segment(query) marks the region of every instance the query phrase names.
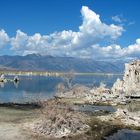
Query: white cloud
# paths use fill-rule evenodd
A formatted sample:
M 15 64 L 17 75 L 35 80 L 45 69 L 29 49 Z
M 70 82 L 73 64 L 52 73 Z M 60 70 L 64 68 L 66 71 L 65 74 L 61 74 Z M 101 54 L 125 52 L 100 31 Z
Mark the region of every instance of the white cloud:
M 113 16 L 112 19 L 113 21 L 121 23 L 122 22 L 121 18 L 117 15 L 118 16 Z
M 134 25 L 135 23 L 135 21 L 130 21 L 128 24 L 128 26 Z
M 39 53 L 44 55 L 49 54 L 47 55 L 60 56 L 65 56 L 82 57 L 99 59 L 112 58 L 121 58 L 134 57 L 138 56 L 139 53 L 140 55 L 140 39 L 137 39 L 135 43 L 124 48 L 119 45 L 113 44 L 111 44 L 107 46 L 102 46 L 101 44 L 106 42 L 108 43 L 113 40 L 115 40 L 121 36 L 124 30 L 122 26 L 112 24 L 110 25 L 107 24 L 102 22 L 99 15 L 85 6 L 83 6 L 81 10 L 82 17 L 83 21 L 81 25 L 79 27 L 77 32 L 71 31 L 73 30 L 59 32 L 55 32 L 49 35 L 42 35 L 39 33 L 35 33 L 34 35 L 30 36 L 20 30 L 17 30 L 16 36 L 11 38 L 8 37 L 7 33 L 3 30 L 0 31 L 0 46 L 1 48 L 8 43 L 11 45 L 11 49 L 15 54 L 24 55 L 34 53 Z M 119 18 L 118 21 L 119 23 Z
M 89 36 L 97 38 L 102 39 L 106 37 L 110 37 L 110 39 L 116 39 L 121 36 L 123 29 L 121 26 L 117 26 L 113 24 L 109 25 L 106 24 L 102 22 L 101 23 L 100 16 L 98 15 L 93 11 L 88 8 L 89 7 L 83 6 L 81 11 L 83 18 L 83 24 L 79 27 L 80 31 L 81 32 L 87 35 L 91 35 Z
M 6 32 L 2 29 L 1 31 L 0 29 L 0 48 L 2 48 L 9 42 L 9 38 Z
M 110 58 L 114 59 L 119 58 L 140 58 L 140 39 L 138 39 L 137 38 L 136 43 L 133 44 L 128 46 L 129 47 L 121 47 L 120 45 L 114 44 L 108 46 L 102 47 L 98 45 L 93 45 L 91 50 L 89 52 L 94 55 L 92 57 L 92 58 L 96 58 L 97 60 L 97 58 L 102 59 L 107 58 L 111 59 Z
M 117 16 L 112 16 L 112 20 L 115 22 L 121 23 L 126 22 L 126 19 L 123 18 L 123 15 L 115 15 Z
M 21 48 L 24 48 L 26 51 L 26 46 L 28 42 L 28 35 L 24 33 L 19 30 L 17 30 L 16 37 L 11 38 L 11 42 L 12 48 L 14 51 L 20 51 Z
M 128 48 L 124 48 L 125 50 L 125 55 L 128 55 L 132 57 L 138 57 L 136 56 L 140 57 L 140 39 L 137 39 L 135 44 L 129 45 Z
M 121 26 L 117 26 L 113 24 L 109 25 L 108 25 L 104 23 L 100 20 L 100 16 L 98 15 L 87 7 L 83 6 L 81 10 L 82 17 L 83 21 L 82 25 L 79 26 L 79 30 L 80 31 L 76 32 L 70 30 L 68 31 L 56 32 L 49 35 L 43 35 L 43 36 L 38 33 L 32 36 L 28 36 L 27 34 L 22 32 L 23 31 L 18 30 L 17 33 L 16 37 L 15 37 L 11 39 L 12 49 L 13 50 L 17 53 L 22 55 L 27 53 L 33 52 L 37 52 L 42 54 L 61 55 L 70 55 L 78 53 L 78 51 L 85 49 L 89 47 L 90 48 L 91 46 L 100 42 L 104 42 L 105 40 L 110 41 L 110 40 L 114 40 L 121 36 L 123 29 Z

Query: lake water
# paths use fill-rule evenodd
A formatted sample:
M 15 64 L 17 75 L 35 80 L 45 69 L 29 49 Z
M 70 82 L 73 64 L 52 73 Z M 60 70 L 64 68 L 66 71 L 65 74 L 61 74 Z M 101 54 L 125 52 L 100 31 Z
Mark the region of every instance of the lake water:
M 1 103 L 6 102 L 16 102 L 18 103 L 30 101 L 35 101 L 41 98 L 50 98 L 54 96 L 56 91 L 56 88 L 59 83 L 64 83 L 62 84 L 67 85 L 67 79 L 65 78 L 59 77 L 55 77 L 35 76 L 21 76 L 20 78 L 20 82 L 18 83 L 8 82 L 4 84 L 2 82 L 0 85 L 0 101 Z M 105 83 L 108 87 L 112 87 L 113 83 L 115 82 L 117 78 L 123 78 L 120 76 L 95 76 L 91 75 L 93 76 L 77 76 L 72 79 L 72 85 L 77 84 L 82 84 L 90 87 L 99 86 L 101 82 Z M 124 130 L 120 130 L 116 133 L 109 137 L 105 139 L 107 140 L 139 140 L 140 138 L 140 132 L 131 130 L 123 129 Z M 15 121 L 20 120 L 19 117 L 20 116 L 22 117 L 22 115 L 21 115 L 17 116 L 17 113 L 21 113 L 25 114 L 24 110 L 15 109 L 16 112 L 14 114 L 13 110 L 5 108 L 0 108 L 0 117 L 3 122 L 7 122 L 7 120 L 10 120 L 9 117 Z M 88 111 L 92 112 L 101 111 L 99 110 L 113 112 L 116 110 L 111 106 L 92 106 L 88 105 L 83 107 L 81 105 L 80 110 L 83 111 Z M 134 105 L 128 107 L 129 109 L 130 107 L 131 111 L 136 111 L 139 109 L 134 106 Z M 15 128 L 11 128 L 12 132 L 13 134 L 14 129 Z M 12 77 L 7 77 L 12 79 L 14 78 Z M 10 117 L 14 115 L 14 118 Z M 8 122 L 8 127 L 6 128 L 9 128 L 9 124 Z M 28 117 L 23 115 L 23 117 Z M 29 113 L 31 113 L 30 110 Z M 9 114 L 10 111 L 10 116 Z M 5 133 L 5 128 L 4 131 Z
M 83 112 L 92 114 L 93 116 L 93 112 L 96 116 L 98 112 L 98 114 L 101 113 L 105 114 L 105 112 L 110 113 L 108 112 L 112 113 L 116 111 L 116 108 L 112 106 L 107 106 L 103 105 L 105 106 L 101 105 L 100 106 L 98 105 L 74 105 L 74 110 L 78 110 Z
M 118 132 L 111 136 L 105 139 L 108 140 L 140 140 L 140 131 L 131 130 L 125 129 L 121 129 L 123 130 L 119 130 Z
M 20 80 L 19 83 L 9 82 L 2 84 L 4 83 L 0 83 L 0 102 L 20 102 L 35 101 L 39 99 L 40 98 L 49 98 L 54 96 L 56 91 L 56 88 L 58 84 L 62 83 L 67 86 L 67 82 L 68 80 L 67 78 L 59 77 L 54 77 L 36 76 L 19 76 Z M 95 86 L 99 86 L 101 82 L 105 83 L 107 87 L 111 87 L 118 77 L 122 78 L 120 77 L 122 76 L 106 76 L 100 75 L 102 76 L 88 75 L 83 75 L 81 76 L 75 76 L 71 81 L 72 85 L 77 84 L 82 84 L 91 87 Z M 7 78 L 13 79 L 13 77 L 9 77 Z

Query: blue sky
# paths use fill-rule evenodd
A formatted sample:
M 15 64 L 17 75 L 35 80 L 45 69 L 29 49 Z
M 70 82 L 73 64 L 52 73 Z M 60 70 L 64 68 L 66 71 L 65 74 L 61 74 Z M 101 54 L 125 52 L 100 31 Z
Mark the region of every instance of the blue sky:
M 139 8 L 140 2 L 139 0 L 1 0 L 0 3 L 1 6 L 0 11 L 0 55 L 8 54 L 13 55 L 25 55 L 31 53 L 39 53 L 45 55 L 47 54 L 52 55 L 64 56 L 85 57 L 97 59 L 101 58 L 134 58 L 139 56 L 140 52 L 140 34 L 139 36 L 140 30 L 139 26 L 140 24 L 140 17 L 139 19 L 140 12 Z

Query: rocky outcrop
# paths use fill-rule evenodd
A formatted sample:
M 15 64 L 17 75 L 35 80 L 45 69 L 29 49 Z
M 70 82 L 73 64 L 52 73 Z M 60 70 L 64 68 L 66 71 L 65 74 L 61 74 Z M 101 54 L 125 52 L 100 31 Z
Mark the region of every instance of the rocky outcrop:
M 140 111 L 136 112 L 129 112 L 128 110 L 124 109 L 119 109 L 114 113 L 109 115 L 103 116 L 98 116 L 99 119 L 103 121 L 110 122 L 118 123 L 119 120 L 120 122 L 120 123 L 126 126 L 132 126 L 140 128 Z
M 87 94 L 89 94 L 90 88 L 87 87 L 83 85 L 76 85 L 74 86 L 70 89 L 66 91 L 62 92 L 60 92 L 56 93 L 56 96 L 62 98 L 86 98 Z
M 112 105 L 125 104 L 131 101 L 122 95 L 124 94 L 113 94 L 110 89 L 107 88 L 103 85 L 102 85 L 99 87 L 90 88 L 83 86 L 76 86 L 68 91 L 67 91 L 63 93 L 61 92 L 62 93 L 57 93 L 56 97 L 62 98 L 75 99 L 72 101 L 76 101 L 76 99 L 81 101 L 81 103 L 92 104 L 105 104 L 110 105 L 110 104 Z
M 90 128 L 86 121 L 88 120 L 88 116 L 82 113 L 74 111 L 71 110 L 68 105 L 62 103 L 57 100 L 51 100 L 44 103 L 43 104 L 44 108 L 40 111 L 42 112 L 42 116 L 39 117 L 39 119 L 30 123 L 24 124 L 25 128 L 30 129 L 34 134 L 39 135 L 43 135 L 49 138 L 58 138 L 70 136 L 77 135 L 88 131 Z
M 76 86 L 71 89 L 68 91 L 60 93 L 57 94 L 57 96 L 65 98 L 71 98 L 80 99 L 84 101 L 86 103 L 92 104 L 99 103 L 99 104 L 101 103 L 114 105 L 121 104 L 125 104 L 131 101 L 129 97 L 134 98 L 140 98 L 140 60 L 137 60 L 133 61 L 131 63 L 125 64 L 125 70 L 123 78 L 123 80 L 117 79 L 117 81 L 116 81 L 111 89 L 106 88 L 103 84 L 99 87 L 95 87 L 91 89 L 84 86 Z
M 123 78 L 123 80 L 118 79 L 114 84 L 112 88 L 112 92 L 115 94 L 122 94 L 120 93 L 124 94 L 123 93 L 127 96 L 137 96 L 139 95 L 140 97 L 140 60 L 136 60 L 134 61 L 130 62 L 132 63 L 125 64 L 125 70 Z
M 0 82 L 6 82 L 5 75 L 3 73 L 0 77 Z

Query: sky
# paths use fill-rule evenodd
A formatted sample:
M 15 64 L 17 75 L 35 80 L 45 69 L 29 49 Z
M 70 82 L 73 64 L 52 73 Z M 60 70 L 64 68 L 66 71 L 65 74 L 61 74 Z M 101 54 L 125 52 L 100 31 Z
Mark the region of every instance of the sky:
M 42 55 L 62 56 L 75 57 L 87 58 L 100 59 L 135 59 L 140 57 L 140 17 L 139 19 L 140 12 L 139 8 L 140 2 L 139 0 L 0 0 L 0 6 L 1 4 L 0 13 L 0 55 L 25 55 L 33 53 L 38 53 Z

